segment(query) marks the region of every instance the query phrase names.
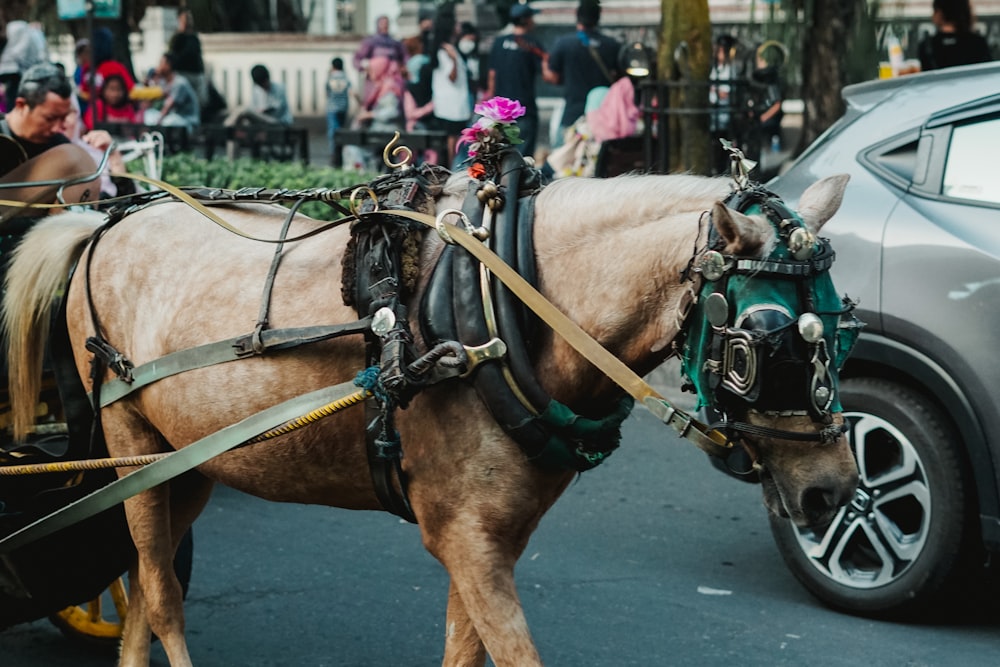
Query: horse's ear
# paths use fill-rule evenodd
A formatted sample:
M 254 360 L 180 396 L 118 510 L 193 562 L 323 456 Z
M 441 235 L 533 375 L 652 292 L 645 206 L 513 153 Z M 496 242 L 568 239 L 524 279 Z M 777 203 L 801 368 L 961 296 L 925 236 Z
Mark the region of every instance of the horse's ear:
M 716 202 L 713 206 L 711 213 L 712 223 L 727 245 L 723 251 L 726 254 L 737 254 L 756 251 L 764 242 L 759 223 L 752 218 L 727 207 L 721 202 Z
M 840 174 L 825 178 L 811 185 L 802 195 L 800 199 L 798 213 L 810 230 L 815 233 L 832 217 L 841 206 L 843 195 L 850 177 L 848 174 Z

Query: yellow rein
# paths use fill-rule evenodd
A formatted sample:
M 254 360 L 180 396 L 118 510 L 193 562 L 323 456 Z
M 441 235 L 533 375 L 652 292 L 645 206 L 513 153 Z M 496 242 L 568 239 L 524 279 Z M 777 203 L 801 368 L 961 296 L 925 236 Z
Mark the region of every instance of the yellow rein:
M 168 456 L 174 452 L 166 452 L 155 454 L 126 457 L 94 459 L 8 466 L 0 466 L 0 476 L 19 476 L 46 473 L 81 471 L 121 467 L 144 466 Z M 238 445 L 238 447 L 259 443 L 292 432 L 361 402 L 372 396 L 371 392 L 363 388 L 353 393 L 329 403 L 308 413 L 267 431 Z

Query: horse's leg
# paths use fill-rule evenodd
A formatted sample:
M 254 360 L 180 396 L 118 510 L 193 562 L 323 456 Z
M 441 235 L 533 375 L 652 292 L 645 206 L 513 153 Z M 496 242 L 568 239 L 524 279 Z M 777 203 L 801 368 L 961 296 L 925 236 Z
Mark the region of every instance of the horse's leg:
M 128 598 L 128 610 L 123 626 L 122 636 L 119 648 L 119 667 L 145 667 L 149 666 L 151 635 L 149 626 L 146 620 L 143 597 L 141 588 L 137 583 L 139 579 L 137 563 L 129 570 L 129 579 L 132 583 Z
M 460 595 L 453 580 L 449 589 L 446 625 L 446 641 L 443 665 L 460 665 L 474 667 L 481 667 L 485 664 L 486 654 L 485 648 L 474 625 L 465 608 Z
M 492 447 L 496 441 L 486 436 L 477 443 L 478 451 L 456 468 L 454 460 L 447 462 L 447 456 L 463 457 L 452 438 L 450 448 L 425 440 L 429 461 L 410 460 L 414 473 L 411 497 L 419 520 L 424 545 L 445 567 L 451 578 L 447 622 L 444 665 L 450 667 L 483 665 L 483 647 L 498 667 L 518 667 L 542 664 L 529 631 L 514 581 L 514 567 L 539 521 L 572 479 L 572 473 L 545 474 L 526 461 L 517 461 L 518 453 L 505 444 L 499 452 Z M 437 452 L 445 452 L 445 456 L 435 461 Z
M 158 637 L 162 637 L 159 630 L 153 630 L 149 622 L 141 576 L 134 567 L 130 574 L 130 580 L 134 583 L 129 595 L 129 605 L 121 645 L 121 667 L 145 667 L 149 662 L 151 632 L 156 632 Z M 210 497 L 213 482 L 193 471 L 173 481 L 169 486 L 170 506 L 170 553 L 174 555 L 180 541 Z M 165 640 L 164 647 L 170 657 L 177 653 L 177 649 L 172 649 Z M 181 645 L 179 654 L 183 660 L 187 654 L 186 646 Z M 171 665 L 181 665 L 190 663 L 177 662 L 171 657 Z M 173 572 L 173 562 L 171 558 L 170 568 Z
M 184 638 L 183 599 L 182 590 L 172 566 L 177 544 L 193 516 L 180 512 L 182 525 L 176 525 L 171 515 L 171 486 L 163 483 L 125 501 L 125 510 L 130 532 L 138 554 L 137 566 L 131 579 L 132 599 L 123 630 L 120 665 L 124 667 L 145 667 L 149 662 L 150 631 L 154 632 L 161 641 L 172 667 L 191 667 L 191 662 Z M 104 411 L 102 419 L 109 451 L 114 455 L 157 452 L 162 450 L 162 439 L 142 418 L 126 409 L 115 406 Z M 207 492 L 195 493 L 196 504 L 207 498 Z M 207 483 L 201 483 L 193 488 L 211 488 Z
M 453 606 L 453 600 L 449 597 L 448 611 L 449 633 L 454 620 L 454 630 L 465 636 L 457 635 L 455 643 L 449 638 L 445 645 L 445 658 L 442 665 L 481 665 L 469 651 L 472 633 L 476 634 L 497 667 L 525 667 L 542 664 L 528 626 L 514 580 L 514 565 L 527 543 L 515 544 L 499 540 L 481 533 L 476 535 L 477 529 L 467 524 L 461 530 L 457 525 L 447 541 L 448 546 L 436 554 L 450 574 L 453 588 L 457 593 L 461 606 Z M 467 617 L 471 623 L 462 622 Z
M 574 478 L 573 472 L 545 472 L 525 459 L 515 443 L 508 439 L 473 392 L 431 388 L 418 396 L 402 424 L 405 454 L 403 466 L 408 475 L 410 496 L 425 548 L 442 563 L 452 578 L 447 617 L 447 638 L 443 665 L 450 667 L 482 665 L 483 646 L 497 667 L 521 667 L 542 664 L 535 648 L 514 582 L 514 568 L 539 521 Z
M 164 485 L 141 493 L 125 503 L 131 533 L 138 552 L 138 578 L 131 582 L 133 591 L 138 589 L 139 599 L 136 615 L 130 604 L 122 646 L 122 667 L 148 665 L 149 631 L 154 632 L 161 641 L 169 659 L 171 667 L 189 667 L 191 663 L 184 638 L 183 603 L 182 589 L 173 569 L 173 558 L 177 540 L 173 538 L 169 510 L 169 491 Z M 138 654 L 133 657 L 132 650 L 137 650 Z

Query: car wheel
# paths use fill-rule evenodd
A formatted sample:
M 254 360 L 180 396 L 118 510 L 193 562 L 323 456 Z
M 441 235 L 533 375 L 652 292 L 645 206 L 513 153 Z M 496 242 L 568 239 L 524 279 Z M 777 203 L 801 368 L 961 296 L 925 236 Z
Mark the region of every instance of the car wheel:
M 845 415 L 850 424 L 849 438 L 859 467 L 860 481 L 856 495 L 825 530 L 801 530 L 786 519 L 771 517 L 772 532 L 782 556 L 798 580 L 818 598 L 836 609 L 869 616 L 896 617 L 928 610 L 930 604 L 944 601 L 944 593 L 954 593 L 959 580 L 968 575 L 976 553 L 975 508 L 961 451 L 962 445 L 954 430 L 935 405 L 920 394 L 896 382 L 872 378 L 845 378 L 840 393 Z

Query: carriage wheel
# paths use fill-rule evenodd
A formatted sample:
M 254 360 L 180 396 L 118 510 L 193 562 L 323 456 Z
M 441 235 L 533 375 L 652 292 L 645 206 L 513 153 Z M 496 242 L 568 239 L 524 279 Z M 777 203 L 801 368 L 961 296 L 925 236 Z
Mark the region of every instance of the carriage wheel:
M 106 619 L 103 615 L 104 607 L 102 596 L 81 605 L 68 607 L 50 616 L 50 620 L 67 636 L 89 642 L 114 644 L 120 639 L 128 604 L 128 596 L 125 586 L 124 579 L 120 577 L 110 585 L 107 591 L 114 606 L 117 618 Z
M 120 639 L 128 608 L 128 596 L 124 577 L 118 577 L 99 598 L 75 606 L 71 606 L 50 615 L 49 619 L 63 634 L 72 639 L 93 644 L 115 646 Z M 189 587 L 192 566 L 193 550 L 192 531 L 188 530 L 179 546 L 174 562 L 174 568 L 182 587 L 185 598 Z M 109 611 L 105 603 L 109 598 L 114 608 L 114 615 L 105 618 L 104 612 Z

